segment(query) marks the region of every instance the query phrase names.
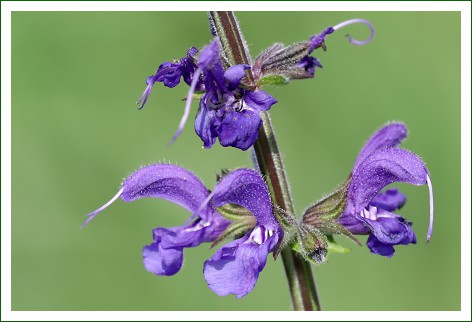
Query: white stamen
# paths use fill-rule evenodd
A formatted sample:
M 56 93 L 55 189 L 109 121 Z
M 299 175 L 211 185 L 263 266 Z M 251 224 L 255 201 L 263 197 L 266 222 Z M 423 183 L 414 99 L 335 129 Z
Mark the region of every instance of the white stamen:
M 261 245 L 265 240 L 263 237 L 262 230 L 263 228 L 259 226 L 255 228 L 251 234 L 251 240 L 255 243 L 259 245 Z
M 377 218 L 377 214 L 378 208 L 374 206 L 370 206 L 369 208 L 369 212 L 372 218 L 370 219 L 376 220 Z
M 375 32 L 375 30 L 373 26 L 368 20 L 362 19 L 356 18 L 358 19 L 351 19 L 340 23 L 333 27 L 334 30 L 338 30 L 346 26 L 353 24 L 359 23 L 367 25 L 370 29 L 371 32 L 369 38 L 363 41 L 360 41 L 353 38 L 349 35 L 346 35 L 347 39 L 348 37 L 349 42 L 355 45 L 364 45 L 368 43 L 373 39 Z
M 377 214 L 378 208 L 374 206 L 369 206 L 369 209 L 365 208 L 361 211 L 360 216 L 361 216 L 368 219 L 373 220 L 377 220 Z
M 168 144 L 171 145 L 180 135 L 184 127 L 189 115 L 192 101 L 194 92 L 195 92 L 196 85 L 202 72 L 202 68 L 200 66 L 195 72 L 193 76 L 193 77 L 187 97 L 184 113 L 179 124 L 179 126 L 176 132 Z
M 434 201 L 433 192 L 432 183 L 430 179 L 429 175 L 426 175 L 426 179 L 428 186 L 429 191 L 430 207 L 430 221 L 427 236 L 427 242 L 429 242 L 433 232 L 434 212 Z
M 185 231 L 189 231 L 187 232 L 193 231 L 197 231 L 209 226 L 210 226 L 210 223 L 203 220 L 200 220 L 194 227 L 190 227 L 185 229 Z
M 265 242 L 271 237 L 273 236 L 274 232 L 261 226 L 257 226 L 252 232 L 250 236 L 249 240 L 259 245 L 263 244 Z
M 86 215 L 89 217 L 82 225 L 81 228 L 85 227 L 92 219 L 102 211 L 105 209 L 120 197 L 123 192 L 124 188 L 121 188 L 116 195 L 105 204 L 96 210 Z

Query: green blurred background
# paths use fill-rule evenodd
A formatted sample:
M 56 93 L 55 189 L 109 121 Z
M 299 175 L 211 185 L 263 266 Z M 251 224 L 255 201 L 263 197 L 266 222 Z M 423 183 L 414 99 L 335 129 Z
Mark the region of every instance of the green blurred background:
M 249 153 L 216 145 L 210 150 L 203 149 L 190 120 L 180 138 L 170 148 L 166 145 L 176 129 L 182 114 L 187 85 L 169 89 L 159 85 L 155 87 L 144 110 L 137 112 L 135 102 L 145 87 L 145 80 L 163 61 L 183 57 L 190 46 L 201 48 L 210 41 L 206 13 L 199 12 L 12 12 L 12 310 L 290 310 L 291 304 L 281 261 L 269 260 L 253 292 L 239 300 L 231 296 L 220 298 L 207 288 L 202 273 L 202 263 L 215 252 L 205 245 L 185 251 L 185 264 L 180 273 L 172 277 L 157 277 L 144 270 L 141 260 L 141 248 L 152 241 L 152 228 L 179 225 L 189 216 L 185 210 L 163 200 L 142 200 L 132 203 L 116 202 L 84 229 L 80 229 L 85 214 L 97 208 L 115 194 L 123 178 L 140 166 L 154 162 L 171 162 L 187 167 L 212 188 L 218 170 L 251 165 Z M 329 37 L 327 41 L 328 51 L 314 53 L 324 66 L 312 80 L 296 81 L 287 86 L 265 89 L 280 101 L 272 108 L 271 113 L 285 161 L 298 214 L 314 201 L 335 188 L 348 174 L 363 143 L 374 131 L 388 121 L 401 120 L 409 126 L 410 136 L 403 146 L 421 156 L 427 163 L 434 185 L 436 208 L 435 233 L 429 245 L 425 242 L 428 223 L 428 188 L 397 184 L 408 196 L 408 202 L 399 213 L 414 222 L 418 245 L 396 247 L 396 255 L 390 259 L 370 254 L 366 246 L 358 247 L 341 237 L 337 240 L 353 249 L 348 255 L 332 255 L 327 264 L 313 268 L 323 308 L 327 310 L 460 310 L 460 12 L 241 12 L 237 15 L 253 56 L 276 41 L 288 44 L 305 39 L 329 26 L 350 18 L 359 17 L 368 19 L 376 26 L 376 36 L 371 44 L 361 47 L 352 46 L 344 37 L 345 32 L 363 40 L 369 34 L 365 26 L 351 26 Z

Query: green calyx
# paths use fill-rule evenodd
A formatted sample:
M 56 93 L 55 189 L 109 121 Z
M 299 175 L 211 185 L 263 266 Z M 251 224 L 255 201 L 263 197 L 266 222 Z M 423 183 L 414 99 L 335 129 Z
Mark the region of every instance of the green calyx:
M 216 208 L 221 216 L 231 221 L 231 223 L 224 232 L 220 234 L 216 240 L 212 243 L 211 247 L 214 247 L 224 240 L 231 237 L 239 236 L 243 235 L 255 227 L 257 222 L 255 217 L 250 211 L 243 207 L 233 204 L 227 204 Z
M 351 179 L 350 175 L 347 180 L 333 193 L 307 209 L 304 214 L 301 222 L 297 228 L 297 237 L 295 242 L 291 245 L 293 249 L 299 252 L 306 259 L 318 264 L 325 262 L 329 253 L 348 253 L 348 249 L 336 243 L 333 238 L 333 234 L 342 235 L 361 245 L 357 238 L 343 226 L 339 224 L 337 219 L 341 216 L 345 208 L 347 200 L 347 193 Z

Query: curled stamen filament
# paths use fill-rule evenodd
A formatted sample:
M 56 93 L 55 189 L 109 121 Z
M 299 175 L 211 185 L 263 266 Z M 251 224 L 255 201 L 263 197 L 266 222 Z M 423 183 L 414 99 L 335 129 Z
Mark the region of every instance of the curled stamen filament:
M 194 92 L 201 73 L 202 73 L 202 68 L 199 67 L 195 72 L 193 76 L 193 77 L 187 97 L 186 102 L 184 113 L 179 124 L 179 126 L 176 132 L 168 144 L 171 145 L 180 135 L 184 127 L 189 115 L 192 101 Z
M 362 41 L 357 40 L 352 37 L 348 34 L 345 36 L 348 38 L 349 42 L 355 45 L 364 45 L 368 43 L 373 39 L 375 32 L 375 31 L 374 27 L 370 21 L 363 19 L 358 18 L 354 19 L 351 19 L 340 23 L 334 26 L 333 28 L 335 31 L 352 24 L 360 23 L 366 25 L 370 28 L 370 35 L 366 40 Z
M 428 243 L 432 235 L 433 230 L 434 214 L 434 202 L 432 184 L 429 175 L 427 175 L 426 178 L 428 186 L 429 191 L 430 207 L 430 219 L 428 231 L 427 236 L 427 241 Z
M 105 209 L 120 197 L 123 192 L 123 190 L 125 189 L 121 188 L 116 195 L 109 200 L 109 201 L 99 208 L 92 212 L 86 215 L 88 216 L 88 217 L 86 221 L 82 224 L 81 228 L 85 227 L 92 219 L 102 211 Z

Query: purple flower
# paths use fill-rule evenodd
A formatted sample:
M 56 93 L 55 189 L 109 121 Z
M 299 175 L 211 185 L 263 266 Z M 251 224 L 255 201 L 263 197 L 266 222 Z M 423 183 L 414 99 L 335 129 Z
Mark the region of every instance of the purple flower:
M 160 65 L 155 75 L 149 76 L 146 80 L 147 86 L 136 104 L 142 103 L 139 109 L 143 108 L 147 101 L 153 86 L 155 82 L 162 82 L 166 87 L 173 88 L 179 84 L 182 77 L 187 84 L 190 85 L 194 74 L 196 70 L 196 66 L 194 57 L 198 52 L 197 48 L 193 47 L 187 51 L 187 56 L 179 60 L 181 61 L 169 62 L 165 62 Z
M 259 113 L 267 110 L 278 101 L 262 90 L 240 88 L 241 82 L 246 75 L 246 70 L 252 68 L 248 65 L 237 65 L 224 69 L 220 56 L 218 40 L 214 39 L 200 54 L 198 60 L 194 57 L 198 50 L 193 47 L 188 51 L 187 56 L 174 63 L 166 62 L 161 64 L 155 75 L 148 77 L 146 81 L 147 87 L 139 99 L 138 104 L 142 102 L 140 109 L 144 106 L 155 82 L 161 82 L 167 87 L 176 87 L 180 82 L 181 76 L 190 87 L 186 102 L 185 111 L 178 128 L 172 139 L 171 143 L 179 136 L 183 129 L 190 112 L 191 103 L 195 92 L 204 92 L 200 100 L 199 108 L 195 122 L 195 130 L 203 142 L 205 148 L 209 148 L 219 139 L 222 146 L 232 146 L 244 150 L 252 146 L 257 138 L 259 129 L 262 123 Z
M 256 171 L 249 169 L 239 169 L 224 175 L 211 193 L 196 176 L 187 170 L 177 166 L 168 164 L 154 164 L 139 169 L 126 178 L 117 194 L 103 206 L 91 213 L 82 227 L 86 225 L 98 214 L 120 197 L 128 203 L 145 197 L 165 199 L 183 207 L 193 214 L 182 226 L 170 228 L 157 228 L 153 230 L 153 243 L 144 247 L 142 252 L 144 265 L 147 270 L 157 275 L 174 275 L 181 269 L 183 262 L 183 248 L 197 246 L 204 242 L 213 242 L 229 236 L 225 231 L 231 223 L 214 208 L 230 204 L 244 207 L 255 220 L 249 219 L 251 230 L 242 222 L 237 225 L 244 228 L 245 236 L 230 243 L 218 250 L 212 258 L 204 263 L 204 275 L 210 288 L 219 295 L 234 294 L 241 298 L 253 289 L 260 273 L 265 265 L 268 253 L 274 250 L 280 243 L 283 237 L 283 231 L 274 216 L 270 196 L 265 182 Z M 245 211 L 243 216 L 249 215 Z
M 231 66 L 225 72 L 220 58 L 218 40 L 216 39 L 202 50 L 197 66 L 202 70 L 205 92 L 201 99 L 195 122 L 195 131 L 204 143 L 204 148 L 210 148 L 218 137 L 222 146 L 232 146 L 240 149 L 246 150 L 253 145 L 257 138 L 259 129 L 262 123 L 259 113 L 267 110 L 278 101 L 267 93 L 261 90 L 256 91 L 246 90 L 239 87 L 241 81 L 246 75 L 245 70 L 250 69 L 250 65 L 241 65 Z
M 398 147 L 407 134 L 407 129 L 403 123 L 393 123 L 385 126 L 375 133 L 364 146 L 360 152 L 354 166 L 347 194 L 347 200 L 345 208 L 338 221 L 353 234 L 369 234 L 367 245 L 372 253 L 388 257 L 394 256 L 394 245 L 405 245 L 416 242 L 416 238 L 409 222 L 401 216 L 391 212 L 402 207 L 406 201 L 406 197 L 396 189 L 380 192 L 383 188 L 394 182 L 404 182 L 416 185 L 428 184 L 430 196 L 430 222 L 427 237 L 427 241 L 431 238 L 433 226 L 433 197 L 432 186 L 428 171 L 420 158 L 414 154 Z
M 124 181 L 120 190 L 108 203 L 88 215 L 89 217 L 83 225 L 84 226 L 119 197 L 128 203 L 145 197 L 160 198 L 170 201 L 186 209 L 193 214 L 182 226 L 167 228 L 157 228 L 153 230 L 154 242 L 144 247 L 142 252 L 144 265 L 148 271 L 158 275 L 173 275 L 179 271 L 183 263 L 183 249 L 187 247 L 194 247 L 204 242 L 212 242 L 229 226 L 229 221 L 220 216 L 211 204 L 202 205 L 210 193 L 200 180 L 193 174 L 187 170 L 177 166 L 168 164 L 154 164 L 139 169 L 132 174 Z
M 268 253 L 275 250 L 276 246 L 280 243 L 283 237 L 283 231 L 274 216 L 270 196 L 266 184 L 258 173 L 249 169 L 239 169 L 225 176 L 215 188 L 207 202 L 201 206 L 206 206 L 211 200 L 215 206 L 221 206 L 228 203 L 239 205 L 250 211 L 257 219 L 256 227 L 242 238 L 232 241 L 218 250 L 204 265 L 204 275 L 209 287 L 217 294 L 221 296 L 233 294 L 240 298 L 246 295 L 254 288 L 259 275 L 266 263 Z

